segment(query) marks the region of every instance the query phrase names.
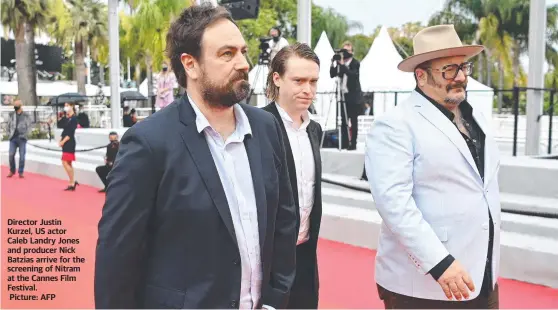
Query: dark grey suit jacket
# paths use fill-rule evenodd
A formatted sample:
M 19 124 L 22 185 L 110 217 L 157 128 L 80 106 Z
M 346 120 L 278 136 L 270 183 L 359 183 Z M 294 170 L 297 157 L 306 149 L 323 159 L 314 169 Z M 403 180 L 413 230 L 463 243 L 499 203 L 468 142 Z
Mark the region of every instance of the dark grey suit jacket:
M 215 165 L 203 133 L 198 133 L 195 122 L 196 117 L 186 95 L 170 105 L 129 129 L 122 138 L 118 155 L 109 177 L 105 204 L 99 226 L 99 238 L 96 251 L 95 282 L 95 300 L 97 308 L 239 308 L 241 277 L 240 256 L 228 203 Z M 255 107 L 242 105 L 252 128 L 253 136 L 247 136 L 244 141 L 250 164 L 253 183 L 256 197 L 263 277 L 261 303 L 277 308 L 285 307 L 295 275 L 296 209 L 291 190 L 280 126 L 272 115 Z
M 322 200 L 321 189 L 322 167 L 320 148 L 322 134 L 322 130 L 320 124 L 312 120 L 307 128 L 307 131 L 312 148 L 315 166 L 314 204 L 310 216 L 309 240 L 307 241 L 312 248 L 312 259 L 315 263 L 315 267 L 313 271 L 314 275 L 314 286 L 312 289 L 317 296 L 319 288 L 319 281 L 316 252 L 322 215 Z M 285 144 L 286 155 L 291 187 L 296 207 L 297 223 L 297 232 L 300 226 L 300 215 L 299 208 L 298 191 L 295 165 L 291 147 L 288 138 L 286 130 L 278 110 L 275 102 L 272 102 L 262 109 L 272 113 L 278 121 L 280 125 L 283 136 L 283 140 Z

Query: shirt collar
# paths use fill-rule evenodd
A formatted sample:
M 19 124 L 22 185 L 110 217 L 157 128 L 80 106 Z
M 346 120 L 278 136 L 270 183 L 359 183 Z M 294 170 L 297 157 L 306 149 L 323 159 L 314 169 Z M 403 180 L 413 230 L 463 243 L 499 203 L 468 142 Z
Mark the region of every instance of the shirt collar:
M 445 115 L 452 123 L 455 117 L 455 114 L 442 105 L 435 101 L 435 100 L 428 96 L 417 86 L 415 89 L 416 92 L 420 94 L 424 97 L 429 101 Z M 459 108 L 463 115 L 463 117 L 467 117 L 472 116 L 472 112 L 473 108 L 472 107 L 467 101 L 468 100 L 465 100 L 459 104 Z
M 235 104 L 233 107 L 236 123 L 235 133 L 240 137 L 244 137 L 246 135 L 252 135 L 252 132 L 249 120 L 247 116 L 242 108 L 239 104 Z M 197 105 L 189 95 L 187 95 L 190 103 L 196 115 L 196 126 L 199 133 L 201 133 L 204 129 L 209 128 L 213 129 L 209 122 L 205 116 L 201 111 Z
M 280 116 L 281 116 L 282 120 L 288 124 L 294 129 L 297 129 L 294 127 L 294 123 L 292 119 L 284 109 L 276 102 L 276 106 Z M 303 121 L 299 129 L 300 130 L 306 130 L 310 122 L 309 114 L 306 110 L 302 115 L 302 119 Z

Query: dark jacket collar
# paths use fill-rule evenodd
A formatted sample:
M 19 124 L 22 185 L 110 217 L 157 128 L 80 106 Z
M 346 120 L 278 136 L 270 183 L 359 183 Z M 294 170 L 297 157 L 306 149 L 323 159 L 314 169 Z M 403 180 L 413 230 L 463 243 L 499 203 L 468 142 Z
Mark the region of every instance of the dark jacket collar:
M 440 104 L 430 97 L 428 96 L 417 86 L 414 90 L 424 97 L 429 101 L 445 115 L 452 123 L 455 117 L 455 114 Z M 471 105 L 466 101 L 468 100 L 464 100 L 459 106 L 459 108 L 464 118 L 467 118 L 472 117 L 472 109 Z

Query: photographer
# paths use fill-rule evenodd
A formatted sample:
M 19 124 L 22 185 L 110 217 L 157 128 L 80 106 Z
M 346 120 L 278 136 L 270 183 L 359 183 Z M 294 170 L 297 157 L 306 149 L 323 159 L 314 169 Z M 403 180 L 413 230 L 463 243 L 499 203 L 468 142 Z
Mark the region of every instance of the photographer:
M 115 132 L 110 132 L 109 139 L 110 143 L 107 145 L 105 159 L 105 165 L 100 166 L 96 167 L 96 171 L 99 177 L 104 184 L 104 188 L 98 192 L 105 192 L 107 187 L 107 177 L 113 166 L 117 154 L 119 149 L 119 145 L 118 134 Z
M 345 109 L 341 106 L 342 132 L 342 149 L 355 150 L 357 145 L 358 125 L 358 117 L 362 112 L 362 108 L 360 104 L 361 94 L 361 87 L 359 78 L 360 62 L 353 58 L 353 48 L 351 42 L 344 42 L 342 50 L 337 50 L 332 60 L 330 71 L 331 78 L 338 77 L 341 79 L 341 93 L 344 97 L 347 115 L 350 120 L 351 128 L 350 142 L 349 138 L 345 113 Z
M 283 37 L 282 38 L 282 33 L 280 29 L 277 27 L 273 27 L 270 31 L 270 35 L 272 39 L 268 42 L 270 50 L 271 50 L 270 55 L 270 62 L 271 62 L 276 54 L 283 48 L 289 45 L 288 41 Z

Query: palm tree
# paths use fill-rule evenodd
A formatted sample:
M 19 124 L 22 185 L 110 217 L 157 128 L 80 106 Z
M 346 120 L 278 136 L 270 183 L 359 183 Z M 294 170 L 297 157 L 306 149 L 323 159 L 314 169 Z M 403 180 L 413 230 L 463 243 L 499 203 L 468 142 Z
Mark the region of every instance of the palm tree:
M 59 45 L 73 47 L 78 92 L 85 95 L 86 93 L 85 86 L 86 80 L 85 61 L 85 55 L 88 47 L 95 49 L 96 46 L 100 46 L 108 36 L 108 15 L 106 5 L 95 0 L 56 0 L 55 9 L 55 13 L 51 20 L 50 31 Z
M 479 26 L 481 19 L 487 15 L 486 8 L 486 0 L 447 0 L 442 10 L 431 17 L 429 21 L 429 25 L 449 24 L 453 24 L 458 34 L 462 41 L 474 44 L 483 44 L 480 34 L 480 28 Z M 491 84 L 491 74 L 490 65 L 491 51 L 487 49 L 476 58 L 476 64 L 478 69 L 477 78 L 481 83 Z M 483 82 L 485 74 L 487 78 L 487 82 Z M 488 69 L 485 69 L 485 64 Z
M 142 50 L 147 73 L 148 87 L 148 97 L 154 96 L 153 89 L 153 69 L 159 70 L 164 57 L 164 53 L 166 42 L 166 35 L 172 21 L 179 15 L 182 10 L 191 4 L 181 0 L 134 0 L 135 11 L 132 22 L 134 31 L 128 33 L 134 38 L 128 38 L 129 41 L 134 40 L 138 48 Z
M 498 70 L 498 89 L 500 90 L 504 89 L 505 77 L 506 68 L 511 68 L 511 56 L 509 51 L 513 49 L 516 44 L 511 36 L 500 28 L 500 21 L 494 14 L 490 14 L 487 16 L 482 18 L 479 25 L 480 27 L 480 36 L 488 49 L 491 51 L 491 55 L 497 60 Z M 503 105 L 503 93 L 499 90 L 497 105 L 498 109 L 498 113 L 500 113 Z
M 351 21 L 331 8 L 326 9 L 322 9 L 321 12 L 313 10 L 312 18 L 313 46 L 316 44 L 322 31 L 326 32 L 329 40 L 333 48 L 340 48 L 342 44 L 347 38 L 347 34 L 349 31 L 354 29 L 362 31 L 363 25 L 359 22 Z
M 24 1 L 12 0 L 2 0 L 1 7 L 1 20 L 6 32 L 13 31 L 15 38 L 16 68 L 18 84 L 18 94 L 24 103 L 30 105 L 37 105 L 38 101 L 36 92 L 37 72 L 35 61 L 35 32 L 45 26 L 48 15 L 50 4 L 50 0 L 28 0 Z
M 140 86 L 141 80 L 141 75 L 142 63 L 145 63 L 144 54 L 143 50 L 137 43 L 137 39 L 140 35 L 139 29 L 135 28 L 133 23 L 134 21 L 133 16 L 128 15 L 123 12 L 120 12 L 120 32 L 119 30 L 120 38 L 121 61 L 129 59 L 133 62 L 135 67 L 133 79 L 136 81 L 136 85 Z

